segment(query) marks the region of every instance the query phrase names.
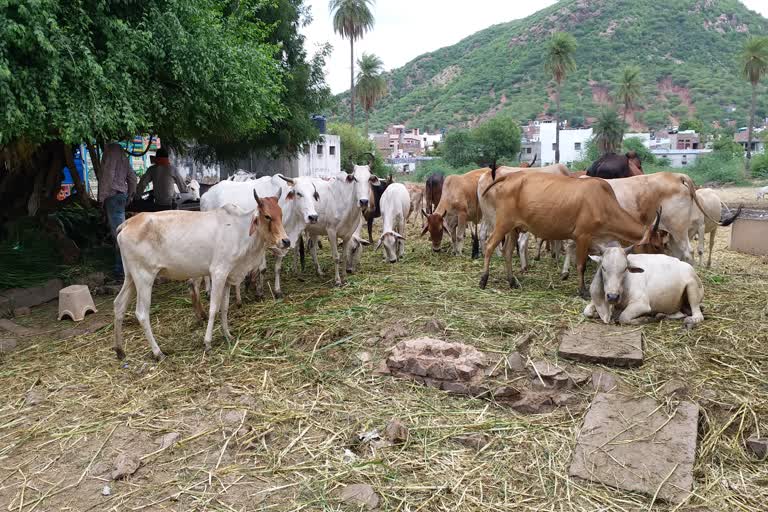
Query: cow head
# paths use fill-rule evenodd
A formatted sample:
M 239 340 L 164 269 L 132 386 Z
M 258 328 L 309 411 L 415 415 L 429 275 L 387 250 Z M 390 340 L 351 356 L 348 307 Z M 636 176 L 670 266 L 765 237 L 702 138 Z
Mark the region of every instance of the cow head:
M 605 324 L 610 323 L 613 316 L 614 307 L 622 302 L 624 292 L 625 276 L 629 273 L 641 273 L 645 271 L 641 268 L 631 266 L 627 255 L 635 246 L 625 249 L 618 247 L 611 247 L 604 250 L 602 256 L 589 256 L 600 265 L 590 286 L 590 292 L 592 300 L 600 317 Z
M 369 184 L 378 185 L 380 182 L 379 178 L 371 173 L 371 166 L 373 162 L 373 154 L 367 153 L 369 160 L 369 165 L 353 165 L 351 172 L 348 172 L 345 179 L 346 183 L 354 189 L 354 196 L 357 200 L 359 207 L 364 210 L 368 208 L 370 201 L 370 189 Z
M 638 154 L 633 149 L 625 154 L 628 160 L 629 170 L 629 176 L 643 175 L 644 173 L 641 160 Z
M 198 181 L 194 179 L 192 179 L 188 184 L 187 186 L 193 200 L 199 200 L 200 198 L 200 185 Z
M 659 229 L 661 217 L 661 207 L 657 213 L 656 219 L 651 229 L 647 231 L 643 239 L 637 244 L 633 246 L 632 251 L 637 254 L 666 254 L 668 246 L 671 237 L 669 232 Z
M 266 246 L 270 248 L 274 251 L 278 251 L 289 248 L 291 244 L 287 234 L 284 229 L 282 221 L 282 211 L 278 204 L 282 192 L 278 192 L 278 197 L 270 197 L 260 198 L 254 188 L 253 194 L 257 204 L 257 209 L 254 211 L 249 232 L 250 236 L 260 236 L 264 241 Z
M 396 263 L 398 260 L 397 242 L 400 240 L 404 241 L 405 237 L 393 231 L 388 231 L 381 236 L 375 248 L 375 250 L 383 246 L 385 259 L 390 263 Z
M 316 210 L 316 205 L 320 198 L 319 194 L 311 178 L 304 177 L 294 178 L 293 179 L 278 175 L 282 179 L 291 186 L 286 197 L 286 201 L 291 201 L 297 213 L 301 218 L 303 223 L 312 224 L 318 223 L 318 214 Z
M 443 234 L 448 231 L 443 215 L 437 213 L 427 214 L 423 208 L 422 211 L 422 215 L 426 218 L 421 235 L 425 235 L 428 231 L 432 244 L 432 250 L 435 252 L 440 252 Z

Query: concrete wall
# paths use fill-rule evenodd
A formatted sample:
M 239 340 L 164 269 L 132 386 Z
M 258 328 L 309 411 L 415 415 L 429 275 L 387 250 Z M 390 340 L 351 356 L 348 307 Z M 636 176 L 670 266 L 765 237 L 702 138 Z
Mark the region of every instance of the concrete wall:
M 590 127 L 589 129 L 568 129 L 560 131 L 560 162 L 570 165 L 573 162 L 581 160 L 586 156 L 586 147 L 587 143 L 592 136 L 593 131 Z M 539 156 L 542 165 L 549 165 L 555 162 L 555 151 L 553 146 L 556 139 L 556 123 L 541 123 L 540 128 L 540 133 L 541 153 Z

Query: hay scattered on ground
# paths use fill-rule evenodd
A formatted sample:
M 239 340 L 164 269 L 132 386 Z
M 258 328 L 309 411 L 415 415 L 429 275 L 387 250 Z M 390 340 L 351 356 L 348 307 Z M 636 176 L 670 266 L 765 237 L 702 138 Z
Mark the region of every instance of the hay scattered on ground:
M 203 328 L 195 322 L 184 284 L 156 287 L 151 320 L 161 347 L 169 356 L 160 366 L 152 361 L 141 329 L 132 317 L 125 326 L 129 368 L 121 368 L 111 349 L 112 328 L 54 343 L 50 335 L 22 341 L 18 350 L 0 358 L 0 384 L 5 400 L 0 409 L 0 507 L 4 510 L 337 510 L 337 492 L 346 484 L 369 483 L 380 496 L 383 510 L 634 510 L 649 507 L 650 498 L 568 478 L 567 469 L 590 394 L 583 390 L 582 406 L 537 416 L 519 414 L 492 402 L 457 397 L 404 380 L 375 375 L 374 369 L 394 342 L 385 336 L 399 326 L 412 335 L 424 334 L 427 321 L 438 318 L 447 328 L 445 339 L 472 344 L 501 358 L 530 337 L 530 357 L 556 360 L 558 333 L 580 322 L 584 302 L 576 296 L 576 279 L 562 283 L 552 260 L 537 261 L 522 279 L 523 290 L 510 291 L 504 281 L 502 261 L 494 258 L 488 291 L 477 289 L 482 262 L 432 253 L 414 225 L 409 231 L 406 262 L 395 265 L 383 264 L 380 254 L 365 253 L 362 270 L 341 289 L 307 271 L 301 280 L 289 272 L 283 282 L 286 300 L 247 304 L 230 315 L 236 341 L 227 346 L 217 327 L 212 354 L 202 352 Z M 768 266 L 764 260 L 725 251 L 728 229 L 719 235 L 713 270 L 701 272 L 706 288 L 704 324 L 694 331 L 684 331 L 679 321 L 646 326 L 646 363 L 639 369 L 614 371 L 639 393 L 666 401 L 659 389 L 670 379 L 683 380 L 702 407 L 694 496 L 678 510 L 764 510 L 768 499 L 768 466 L 752 459 L 744 450 L 745 438 L 768 426 L 768 309 Z M 358 444 L 357 435 L 384 427 L 391 418 L 400 418 L 411 430 L 407 444 L 373 449 Z M 112 462 L 123 452 L 139 455 L 142 465 L 132 477 L 111 483 Z M 455 441 L 457 437 L 474 433 L 486 434 L 488 442 L 478 450 Z M 182 434 L 176 445 L 162 450 L 155 440 L 172 431 Z M 44 310 L 19 322 L 39 324 Z M 26 403 L 30 390 L 40 392 L 36 406 Z M 325 245 L 323 267 L 331 271 Z M 111 311 L 109 301 L 98 304 L 103 311 Z M 105 485 L 110 485 L 110 496 L 101 495 Z

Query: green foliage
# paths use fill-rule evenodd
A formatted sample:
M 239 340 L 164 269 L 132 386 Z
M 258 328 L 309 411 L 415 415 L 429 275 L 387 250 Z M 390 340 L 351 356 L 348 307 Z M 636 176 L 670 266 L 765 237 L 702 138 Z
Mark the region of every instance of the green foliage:
M 420 162 L 412 176 L 413 180 L 422 184 L 431 173 L 438 172 L 443 174 L 446 176 L 456 174 L 463 174 L 472 170 L 477 169 L 476 165 L 472 163 L 456 167 L 450 165 L 442 158 L 438 158 L 428 161 Z
M 477 154 L 474 162 L 481 166 L 496 166 L 503 160 L 515 159 L 520 151 L 521 141 L 521 130 L 516 121 L 510 117 L 504 116 L 498 116 L 489 120 L 472 130 L 471 134 Z
M 455 168 L 458 168 L 466 166 L 473 162 L 477 156 L 477 150 L 473 139 L 469 130 L 454 130 L 447 133 L 444 140 L 443 149 L 443 158 L 448 165 Z
M 636 137 L 630 137 L 625 139 L 624 138 L 622 150 L 624 152 L 635 151 L 638 155 L 643 165 L 652 165 L 657 164 L 655 155 L 643 144 L 641 139 Z
M 373 3 L 373 0 L 330 0 L 329 4 L 329 8 L 333 16 L 333 23 L 334 31 L 339 34 L 342 38 L 354 40 L 361 39 L 365 33 L 372 29 L 374 24 L 374 17 L 370 9 Z
M 357 128 L 345 123 L 331 123 L 328 127 L 328 133 L 340 136 L 341 154 L 341 166 L 342 170 L 351 170 L 354 164 L 368 164 L 369 160 L 365 153 L 374 153 L 374 160 L 371 171 L 379 177 L 385 177 L 389 175 L 391 171 L 391 167 L 387 165 L 375 146 L 375 144 L 362 133 Z
M 356 91 L 356 96 L 368 116 L 378 100 L 385 96 L 387 89 L 386 81 L 382 75 L 383 63 L 380 58 L 372 54 L 363 53 L 362 57 L 358 61 L 358 65 L 359 71 L 357 76 Z M 368 131 L 368 124 L 366 119 L 366 134 Z
M 738 0 L 703 2 L 699 0 L 607 0 L 591 2 L 580 0 L 562 0 L 524 19 L 498 24 L 476 33 L 453 45 L 419 56 L 400 68 L 386 74 L 390 94 L 378 103 L 371 115 L 371 129 L 379 130 L 391 123 L 402 123 L 430 131 L 468 126 L 492 112 L 510 113 L 523 122 L 547 111 L 553 113 L 551 75 L 545 71 L 544 64 L 552 30 L 573 34 L 578 44 L 574 59 L 580 71 L 571 74 L 561 90 L 562 119 L 595 118 L 601 107 L 592 94 L 600 88 L 613 95 L 618 88 L 616 73 L 629 63 L 640 67 L 642 80 L 637 102 L 644 110 L 636 116 L 651 129 L 663 128 L 691 116 L 687 106 L 681 99 L 690 97 L 698 118 L 709 126 L 714 120 L 725 126 L 730 120 L 738 120 L 742 126 L 748 116 L 751 92 L 748 82 L 734 79 L 740 70 L 734 55 L 751 34 L 767 34 L 768 20 L 752 13 Z M 768 113 L 768 94 L 759 93 L 757 99 L 758 117 Z M 348 98 L 335 111 L 335 115 L 348 115 Z M 682 45 L 680 34 L 686 34 Z
M 733 158 L 743 156 L 744 152 L 744 148 L 738 143 L 733 140 L 732 136 L 722 136 L 713 142 L 713 148 L 714 152 L 722 154 L 729 158 Z
M 740 184 L 744 183 L 742 175 L 744 164 L 743 151 L 738 155 L 734 155 L 719 151 L 714 151 L 713 153 L 701 155 L 696 161 L 694 165 L 687 169 L 687 173 L 701 186 L 707 183 L 733 183 Z
M 768 37 L 764 36 L 753 36 L 747 40 L 741 53 L 739 60 L 742 76 L 753 85 L 757 85 L 768 72 Z
M 752 177 L 768 178 L 768 153 L 761 153 L 753 156 L 751 164 Z
M 576 39 L 570 34 L 563 32 L 557 32 L 550 38 L 547 48 L 546 59 L 544 65 L 546 70 L 558 85 L 564 81 L 568 74 L 574 72 L 576 68 L 576 63 L 573 56 L 577 47 Z
M 637 101 L 641 94 L 640 71 L 640 67 L 633 66 L 625 66 L 623 70 L 619 82 L 619 86 L 617 94 L 617 101 L 623 105 L 624 109 L 624 119 L 626 119 L 628 112 L 636 106 Z
M 613 152 L 614 154 L 621 145 L 625 129 L 625 125 L 614 109 L 605 109 L 600 115 L 594 125 L 594 136 L 598 150 L 602 154 Z
M 700 134 L 706 133 L 708 131 L 705 124 L 699 119 L 695 118 L 690 118 L 681 122 L 678 128 L 680 131 L 693 130 L 697 133 Z

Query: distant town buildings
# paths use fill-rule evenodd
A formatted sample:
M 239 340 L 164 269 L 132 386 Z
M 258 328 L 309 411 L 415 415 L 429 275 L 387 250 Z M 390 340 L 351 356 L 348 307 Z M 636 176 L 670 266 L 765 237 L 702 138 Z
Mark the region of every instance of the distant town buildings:
M 536 166 L 543 166 L 550 165 L 555 162 L 556 136 L 556 123 L 548 120 L 544 121 L 536 120 L 522 127 L 522 134 L 520 162 L 531 163 L 537 156 Z M 560 129 L 560 161 L 568 165 L 584 159 L 586 155 L 587 144 L 592 136 L 592 129 Z
M 764 153 L 766 146 L 764 137 L 766 128 L 759 128 L 753 131 L 751 142 L 749 145 L 752 152 L 757 153 Z M 746 152 L 747 149 L 748 131 L 745 129 L 736 133 L 733 140 L 738 143 L 743 147 Z
M 437 134 L 421 133 L 419 128 L 407 129 L 405 125 L 399 124 L 397 125 L 392 125 L 383 133 L 373 133 L 369 134 L 369 139 L 373 141 L 377 148 L 386 159 L 416 157 L 422 156 L 426 150 L 432 148 L 435 144 L 442 141 L 442 134 Z

